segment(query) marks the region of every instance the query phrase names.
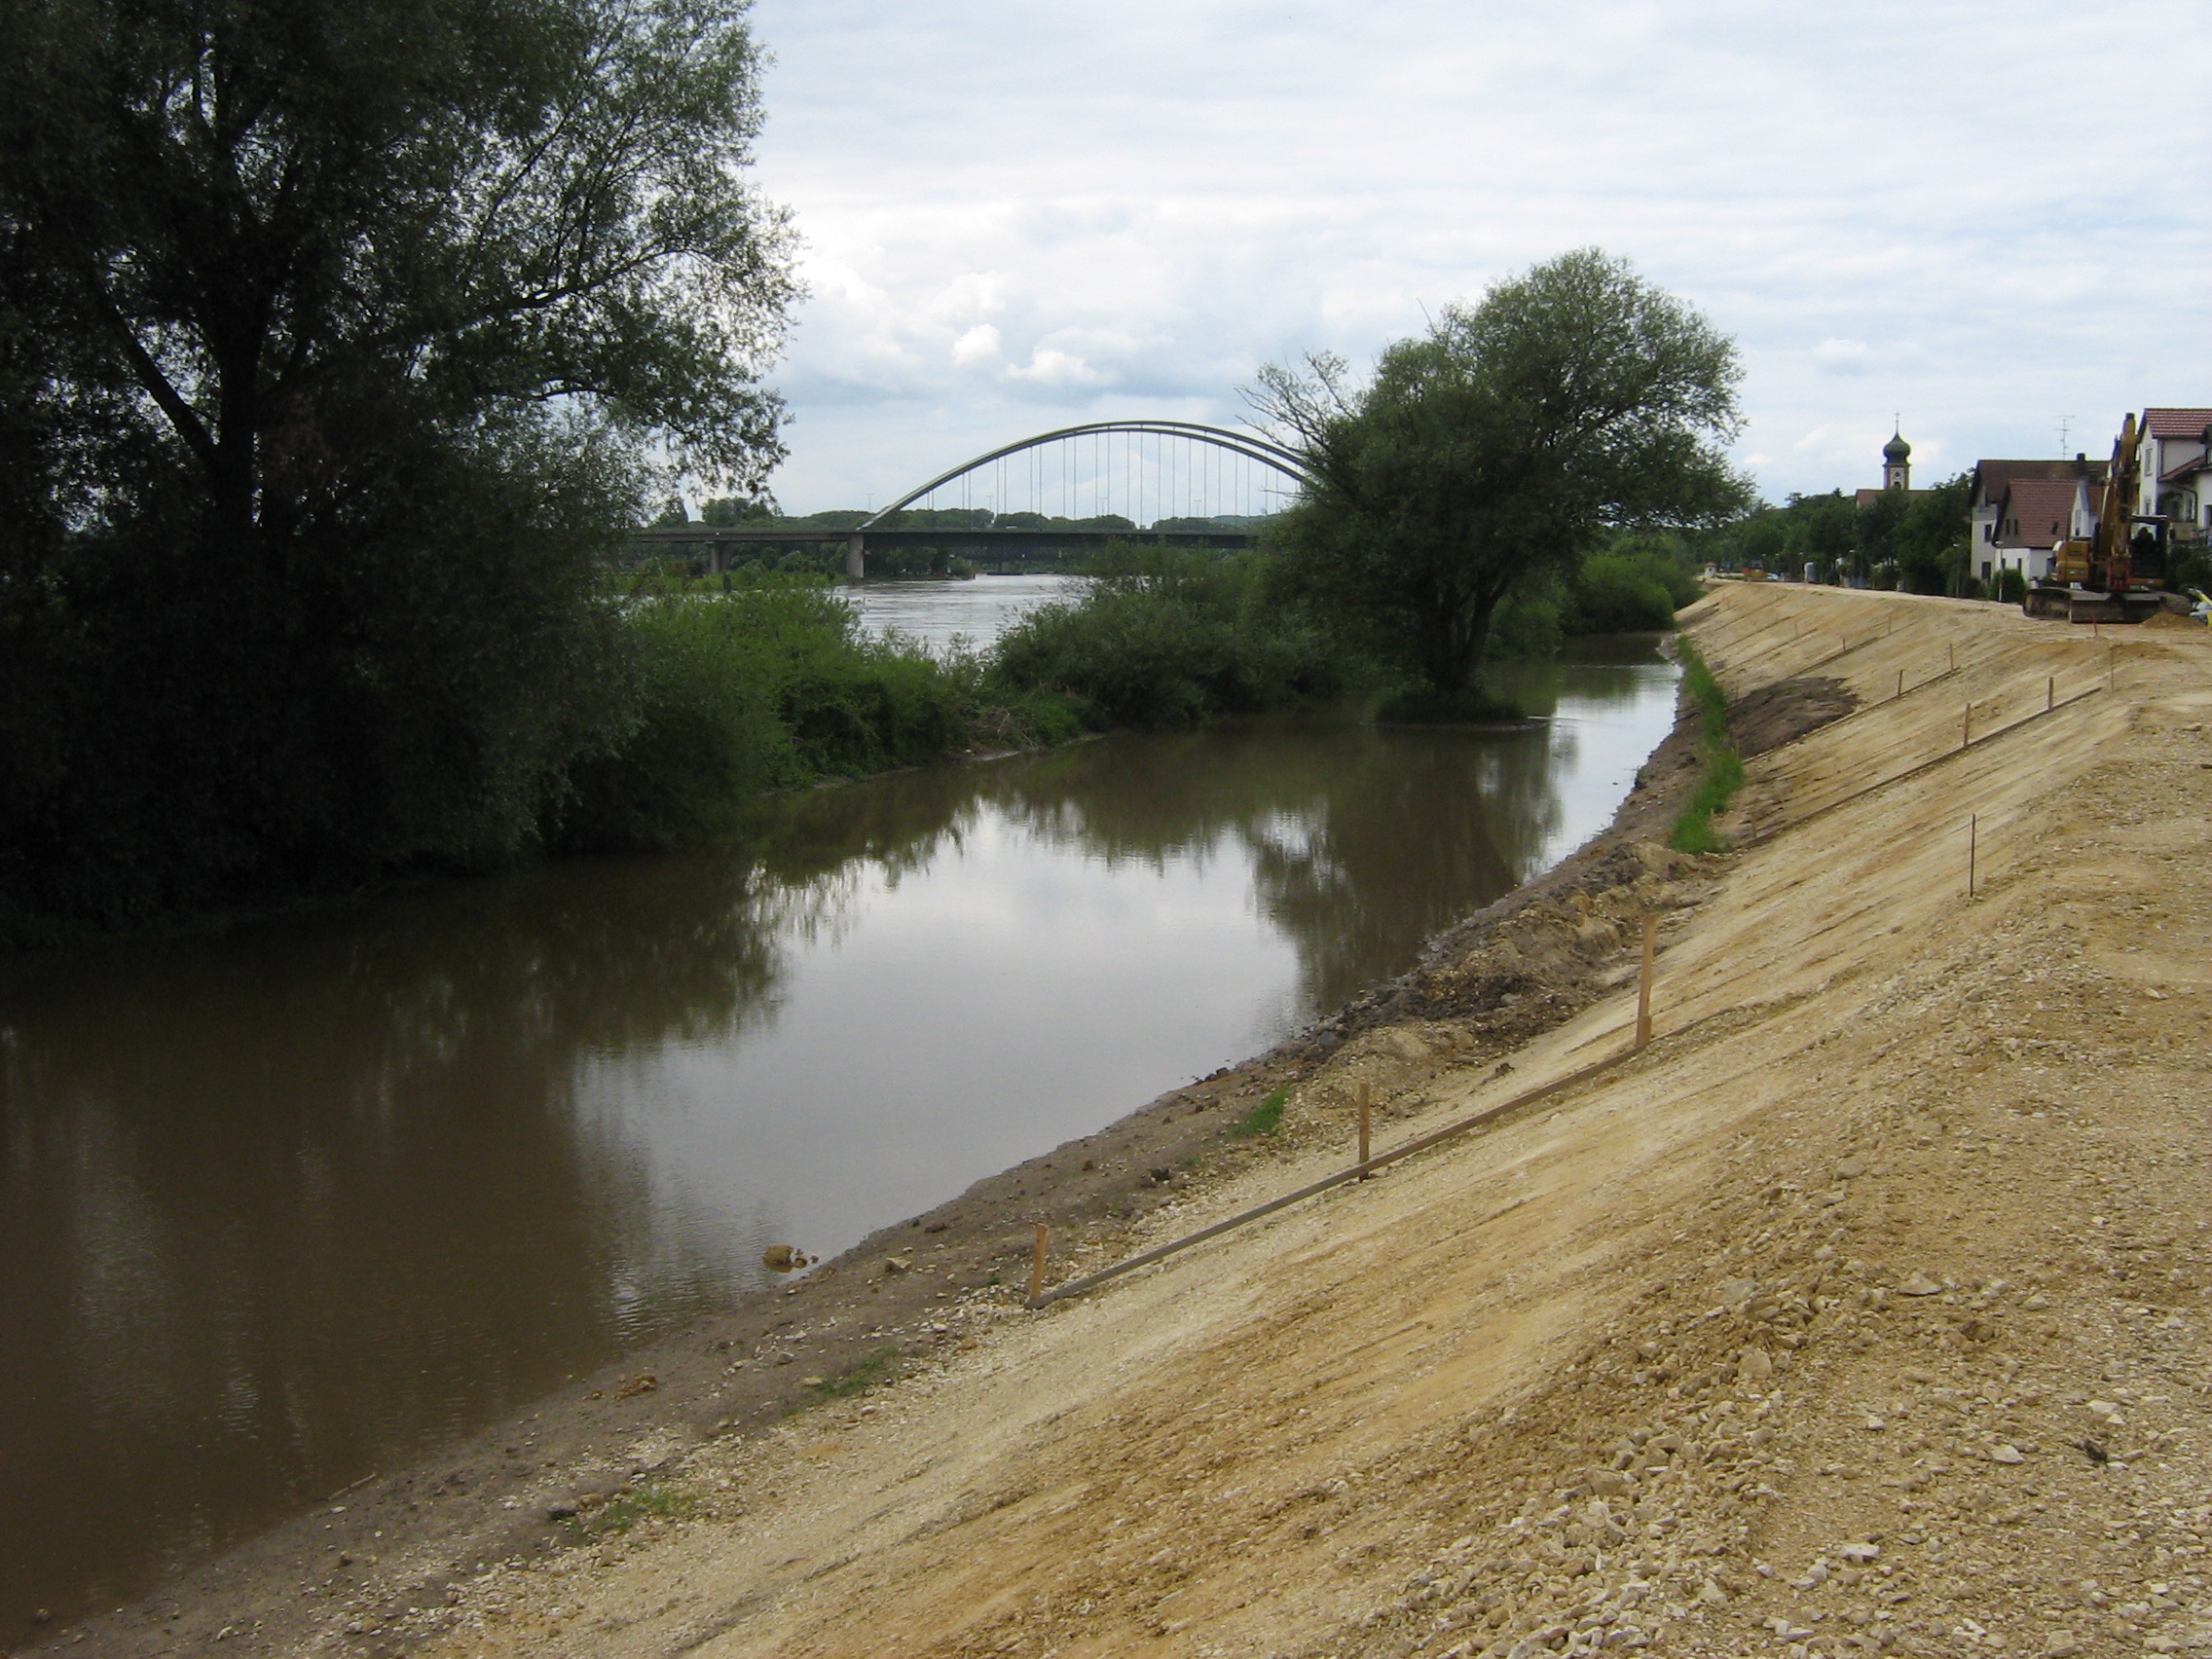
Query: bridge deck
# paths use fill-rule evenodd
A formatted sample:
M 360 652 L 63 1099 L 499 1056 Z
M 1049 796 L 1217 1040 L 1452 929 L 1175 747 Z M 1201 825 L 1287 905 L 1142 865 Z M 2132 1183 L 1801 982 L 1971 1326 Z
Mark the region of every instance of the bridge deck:
M 634 533 L 631 540 L 640 546 L 846 545 L 857 535 L 872 546 L 974 547 L 995 557 L 1023 548 L 1098 548 L 1116 540 L 1126 544 L 1239 549 L 1252 545 L 1253 533 L 1084 529 L 899 529 L 836 530 L 754 524 L 732 527 L 692 526 L 660 528 Z

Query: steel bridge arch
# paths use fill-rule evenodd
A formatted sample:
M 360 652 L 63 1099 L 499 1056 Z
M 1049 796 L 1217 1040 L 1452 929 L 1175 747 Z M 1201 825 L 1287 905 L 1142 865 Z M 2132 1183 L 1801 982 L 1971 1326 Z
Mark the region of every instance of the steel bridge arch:
M 1159 420 L 1126 420 L 1085 424 L 1031 436 L 985 453 L 940 474 L 871 515 L 856 529 L 864 532 L 953 480 L 1011 456 L 1067 439 L 1101 434 L 1130 434 L 1170 436 L 1202 442 L 1274 470 L 1303 488 L 1312 482 L 1296 453 L 1270 440 L 1195 423 Z

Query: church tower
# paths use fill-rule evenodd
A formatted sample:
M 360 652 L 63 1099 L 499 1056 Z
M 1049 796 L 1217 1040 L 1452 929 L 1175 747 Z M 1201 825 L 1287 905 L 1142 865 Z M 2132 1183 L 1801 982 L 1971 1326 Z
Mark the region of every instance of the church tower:
M 1883 489 L 1909 490 L 1909 458 L 1912 447 L 1894 429 L 1893 437 L 1884 447 Z

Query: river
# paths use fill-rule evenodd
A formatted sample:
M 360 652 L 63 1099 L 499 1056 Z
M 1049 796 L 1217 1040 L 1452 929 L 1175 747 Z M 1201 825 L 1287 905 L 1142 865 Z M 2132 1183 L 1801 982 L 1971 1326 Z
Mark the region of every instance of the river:
M 872 632 L 895 631 L 940 653 L 961 642 L 986 646 L 1016 620 L 1041 606 L 1075 596 L 1086 583 L 1084 577 L 1054 574 L 984 575 L 965 581 L 925 580 L 871 582 L 845 589 L 863 627 Z
M 1521 732 L 1384 729 L 1331 717 L 1228 722 L 1197 733 L 1110 737 L 1050 754 L 913 772 L 768 802 L 741 848 L 672 858 L 572 861 L 205 937 L 30 957 L 0 965 L 0 1647 L 26 1634 L 33 1607 L 64 1617 L 122 1599 L 374 1471 L 385 1471 L 753 1288 L 770 1241 L 824 1254 L 1274 1040 L 1412 962 L 1423 939 L 1540 869 L 1603 826 L 1672 719 L 1674 671 L 1644 640 L 1510 671 L 1520 696 L 1549 719 Z M 1035 595 L 980 581 L 919 587 L 910 609 L 871 592 L 866 621 L 940 643 Z

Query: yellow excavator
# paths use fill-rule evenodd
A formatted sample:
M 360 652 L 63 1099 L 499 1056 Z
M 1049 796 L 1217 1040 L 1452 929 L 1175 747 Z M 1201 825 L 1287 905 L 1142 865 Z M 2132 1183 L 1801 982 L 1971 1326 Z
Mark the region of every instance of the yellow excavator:
M 2131 511 L 2140 489 L 2139 434 L 2134 414 L 2124 417 L 2102 492 L 2096 527 L 2091 537 L 2062 539 L 2053 546 L 2052 581 L 2031 588 L 2022 608 L 2030 615 L 2066 618 L 2074 622 L 2139 623 L 2161 609 L 2165 566 L 2166 519 Z

